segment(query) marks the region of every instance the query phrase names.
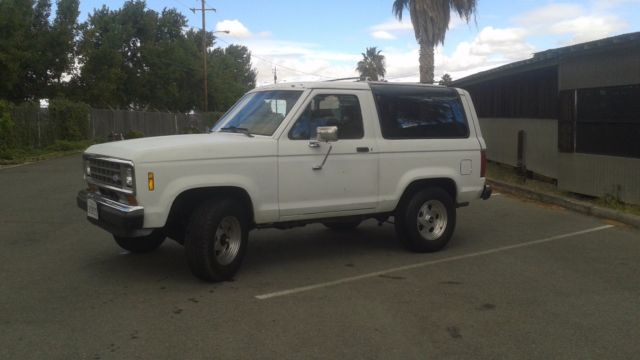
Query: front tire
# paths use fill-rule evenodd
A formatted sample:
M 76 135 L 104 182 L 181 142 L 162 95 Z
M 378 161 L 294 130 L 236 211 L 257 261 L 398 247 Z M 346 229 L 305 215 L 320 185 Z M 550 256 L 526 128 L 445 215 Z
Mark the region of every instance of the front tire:
M 205 281 L 212 282 L 231 280 L 240 267 L 246 252 L 248 237 L 248 222 L 245 210 L 236 202 L 229 199 L 207 201 L 194 212 L 188 225 L 185 240 L 185 252 L 191 272 L 197 277 Z
M 164 241 L 166 237 L 162 229 L 156 229 L 150 234 L 146 236 L 140 237 L 122 237 L 114 235 L 114 239 L 119 246 L 124 249 L 131 252 L 136 253 L 148 253 L 153 251 L 157 249 Z
M 439 188 L 428 188 L 414 194 L 411 198 L 399 207 L 395 220 L 396 232 L 403 245 L 408 249 L 415 252 L 435 252 L 445 247 L 452 237 L 456 221 L 456 211 L 453 200 L 447 192 Z

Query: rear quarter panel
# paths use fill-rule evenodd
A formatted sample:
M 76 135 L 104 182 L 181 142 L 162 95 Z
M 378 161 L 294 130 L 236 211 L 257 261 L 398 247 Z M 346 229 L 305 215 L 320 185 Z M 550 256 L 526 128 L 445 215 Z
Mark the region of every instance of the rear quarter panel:
M 480 150 L 485 147 L 473 105 L 467 92 L 463 90 L 458 90 L 464 107 L 469 129 L 469 134 L 468 138 L 448 139 L 384 139 L 380 130 L 380 125 L 376 115 L 379 135 L 378 150 L 380 154 L 380 194 L 379 211 L 390 211 L 395 208 L 405 189 L 413 182 L 417 180 L 439 178 L 450 178 L 456 183 L 458 203 L 465 203 L 479 198 L 485 183 L 485 179 L 480 177 L 480 171 L 481 159 Z M 471 173 L 463 175 L 461 169 L 462 160 L 471 160 Z

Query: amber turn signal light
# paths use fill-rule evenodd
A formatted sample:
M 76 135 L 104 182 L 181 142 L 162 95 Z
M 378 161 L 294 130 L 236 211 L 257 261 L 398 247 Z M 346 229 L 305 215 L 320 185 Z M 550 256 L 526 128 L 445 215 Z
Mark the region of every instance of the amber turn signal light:
M 149 172 L 148 175 L 148 187 L 149 191 L 153 191 L 155 188 L 154 174 L 153 172 Z

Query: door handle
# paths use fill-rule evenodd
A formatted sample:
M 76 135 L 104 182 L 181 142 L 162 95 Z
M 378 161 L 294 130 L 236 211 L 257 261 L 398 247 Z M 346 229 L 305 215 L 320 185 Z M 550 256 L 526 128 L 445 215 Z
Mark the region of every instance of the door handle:
M 370 151 L 371 150 L 367 147 L 357 147 L 357 152 L 362 153 L 366 153 Z

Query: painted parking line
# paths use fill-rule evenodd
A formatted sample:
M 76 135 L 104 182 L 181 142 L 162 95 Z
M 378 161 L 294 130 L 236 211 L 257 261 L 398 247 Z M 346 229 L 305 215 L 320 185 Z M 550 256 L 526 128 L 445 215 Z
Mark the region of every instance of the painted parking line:
M 388 274 L 396 272 L 403 271 L 444 263 L 487 255 L 520 248 L 528 247 L 553 241 L 609 229 L 614 225 L 605 225 L 597 227 L 579 231 L 554 236 L 512 245 L 504 246 L 492 249 L 456 256 L 413 264 L 394 268 L 330 281 L 311 285 L 293 288 L 255 296 L 258 300 L 263 300 L 290 295 L 332 286 L 338 285 Z

